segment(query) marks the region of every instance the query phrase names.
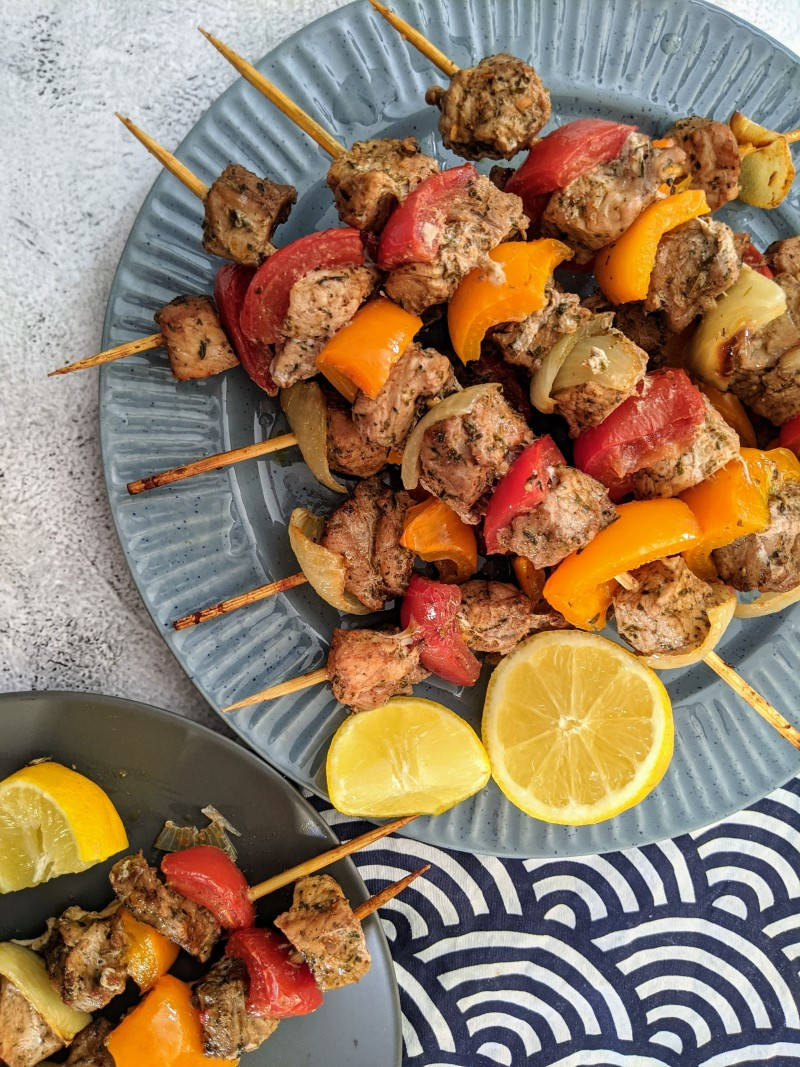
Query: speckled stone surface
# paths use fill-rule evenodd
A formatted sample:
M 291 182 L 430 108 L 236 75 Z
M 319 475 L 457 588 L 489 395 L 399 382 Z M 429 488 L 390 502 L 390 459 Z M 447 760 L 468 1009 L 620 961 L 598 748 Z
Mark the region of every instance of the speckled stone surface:
M 55 689 L 94 690 L 148 701 L 224 729 L 192 687 L 154 629 L 132 583 L 113 528 L 102 479 L 97 432 L 97 377 L 92 371 L 47 381 L 47 370 L 98 349 L 108 289 L 127 234 L 158 167 L 112 118 L 113 109 L 128 114 L 167 146 L 174 146 L 232 78 L 232 71 L 194 29 L 198 21 L 248 56 L 260 56 L 313 18 L 340 5 L 336 0 L 207 0 L 198 6 L 175 0 L 78 0 L 0 0 L 0 27 L 6 56 L 0 80 L 0 139 L 3 174 L 0 199 L 4 251 L 0 260 L 0 379 L 4 384 L 0 407 L 0 690 Z M 800 0 L 725 0 L 719 5 L 744 17 L 800 53 Z

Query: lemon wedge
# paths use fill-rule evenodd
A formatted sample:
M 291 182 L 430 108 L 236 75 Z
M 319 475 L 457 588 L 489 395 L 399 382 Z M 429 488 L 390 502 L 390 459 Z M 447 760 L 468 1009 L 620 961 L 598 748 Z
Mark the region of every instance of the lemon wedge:
M 129 842 L 122 822 L 108 795 L 88 778 L 58 763 L 44 762 L 24 767 L 0 783 L 0 892 L 9 892 L 33 886 L 63 874 L 80 872 L 126 848 Z
M 336 732 L 329 748 L 326 770 L 329 794 L 334 807 L 345 814 L 379 818 L 390 818 L 413 814 L 438 814 L 483 788 L 490 778 L 489 758 L 474 730 L 460 717 L 442 705 L 426 699 L 398 697 L 375 709 L 349 716 Z
M 578 631 L 556 631 L 535 635 L 520 645 L 496 667 L 489 684 L 484 709 L 482 731 L 496 783 L 510 801 L 531 816 L 548 822 L 572 825 L 595 823 L 610 818 L 641 801 L 663 777 L 672 756 L 674 732 L 670 698 L 655 672 L 622 647 L 602 637 Z

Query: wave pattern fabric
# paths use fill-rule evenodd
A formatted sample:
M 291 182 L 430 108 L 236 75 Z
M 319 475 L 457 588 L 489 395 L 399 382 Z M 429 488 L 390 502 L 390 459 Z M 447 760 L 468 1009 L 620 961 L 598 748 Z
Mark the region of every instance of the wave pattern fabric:
M 451 851 L 401 837 L 380 842 L 354 857 L 371 893 L 429 861 L 432 870 L 380 912 L 396 968 L 403 1010 L 404 1062 L 408 1067 L 580 1067 L 710 1067 L 800 1063 L 800 780 L 794 780 L 749 809 L 690 835 L 609 854 L 568 860 L 506 860 Z M 368 827 L 317 803 L 342 840 L 363 832 Z

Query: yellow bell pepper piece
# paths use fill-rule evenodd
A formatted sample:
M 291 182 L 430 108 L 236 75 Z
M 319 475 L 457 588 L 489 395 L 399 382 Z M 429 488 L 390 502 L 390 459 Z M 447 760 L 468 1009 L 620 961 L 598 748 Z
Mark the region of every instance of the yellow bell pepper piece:
M 783 476 L 790 479 L 800 479 L 800 461 L 789 448 L 782 447 L 778 447 L 765 452 L 764 455 L 776 465 Z
M 427 562 L 450 560 L 456 565 L 456 581 L 462 581 L 474 575 L 477 569 L 477 546 L 473 527 L 465 524 L 447 504 L 435 498 L 431 498 L 411 507 L 406 513 L 400 544 L 413 552 Z
M 179 952 L 178 946 L 156 931 L 154 927 L 138 921 L 127 908 L 121 908 L 120 916 L 126 939 L 126 946 L 124 960 L 128 973 L 143 991 L 149 989 L 164 974 L 170 970 Z

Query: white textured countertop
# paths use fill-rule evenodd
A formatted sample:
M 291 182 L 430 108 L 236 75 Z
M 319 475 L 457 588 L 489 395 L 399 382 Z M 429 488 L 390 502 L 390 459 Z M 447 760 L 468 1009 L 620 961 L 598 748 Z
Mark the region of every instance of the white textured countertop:
M 192 6 L 178 0 L 0 0 L 0 26 L 5 58 L 0 84 L 0 140 L 3 166 L 0 349 L 0 589 L 0 690 L 85 689 L 145 700 L 217 726 L 219 719 L 205 706 L 154 629 L 130 577 L 113 526 L 100 470 L 96 373 L 91 371 L 47 381 L 47 370 L 99 349 L 107 293 L 130 226 L 159 167 L 111 116 L 114 109 L 126 113 L 169 148 L 175 145 L 232 79 L 232 71 L 194 29 L 199 22 L 248 56 L 262 56 L 290 33 L 339 4 L 336 0 L 206 0 Z M 719 5 L 744 17 L 800 53 L 800 0 L 725 0 Z

